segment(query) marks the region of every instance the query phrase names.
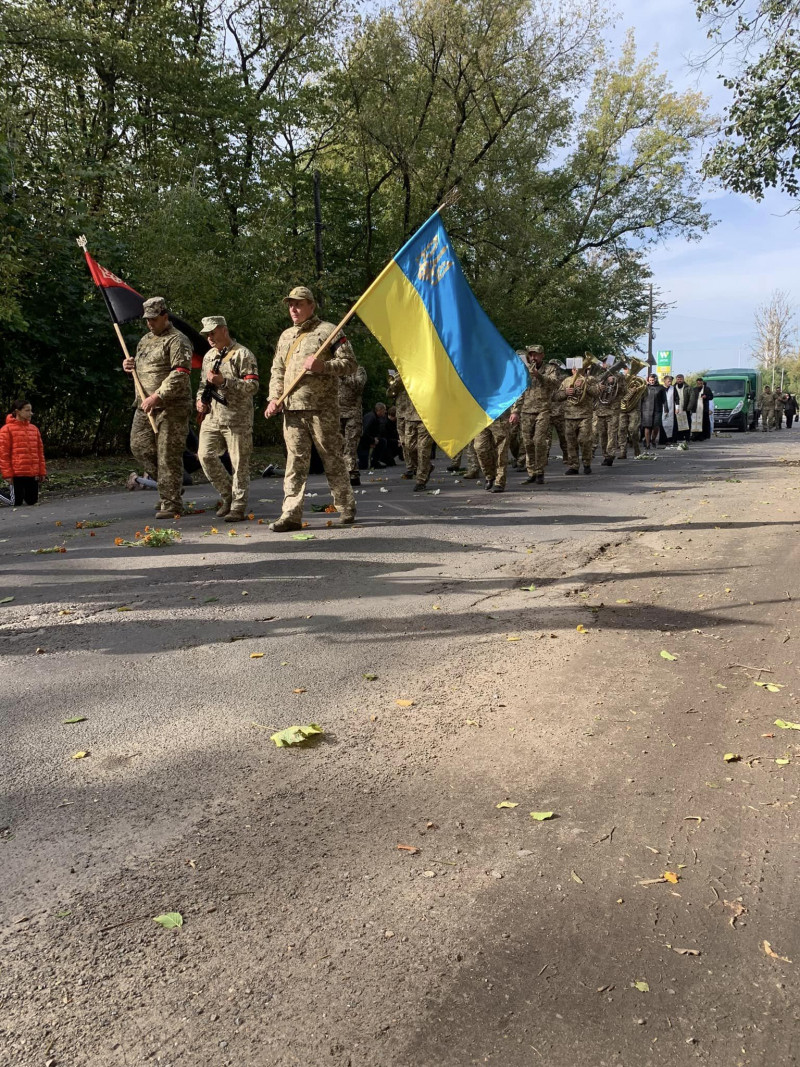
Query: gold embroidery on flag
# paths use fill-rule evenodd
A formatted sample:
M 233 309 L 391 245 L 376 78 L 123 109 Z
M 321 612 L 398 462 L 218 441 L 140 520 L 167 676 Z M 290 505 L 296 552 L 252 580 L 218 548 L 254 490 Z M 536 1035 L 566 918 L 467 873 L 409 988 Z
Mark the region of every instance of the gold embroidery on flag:
M 440 243 L 438 233 L 423 249 L 418 259 L 418 269 L 417 274 L 418 280 L 428 282 L 432 285 L 438 284 L 453 265 L 453 261 L 447 258 L 447 247 L 439 247 Z

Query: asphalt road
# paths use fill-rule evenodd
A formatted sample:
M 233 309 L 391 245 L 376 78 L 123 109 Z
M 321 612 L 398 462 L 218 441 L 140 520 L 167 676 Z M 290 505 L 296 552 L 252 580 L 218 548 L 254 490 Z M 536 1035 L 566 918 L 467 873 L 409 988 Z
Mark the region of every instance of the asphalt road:
M 209 487 L 186 491 L 201 513 L 177 521 L 181 542 L 161 550 L 114 545 L 150 524 L 155 494 L 118 492 L 58 499 L 0 515 L 0 629 L 4 719 L 2 828 L 3 1064 L 347 1065 L 547 1064 L 551 1067 L 637 1067 L 650 1063 L 793 1064 L 797 968 L 767 955 L 800 957 L 796 923 L 788 922 L 791 856 L 778 866 L 763 851 L 797 844 L 789 821 L 797 789 L 790 730 L 760 743 L 772 720 L 754 721 L 753 700 L 770 700 L 768 711 L 797 721 L 793 604 L 797 596 L 797 490 L 798 434 L 732 436 L 568 479 L 552 461 L 545 486 L 521 486 L 521 473 L 500 496 L 437 469 L 425 494 L 414 494 L 396 468 L 363 480 L 356 527 L 333 530 L 311 505 L 330 502 L 323 478 L 310 479 L 305 539 L 272 534 L 265 524 L 280 512 L 280 481 L 259 479 L 252 484 L 253 521 L 230 528 L 214 520 Z M 718 748 L 738 744 L 750 779 L 764 773 L 759 748 L 770 747 L 770 780 L 762 800 L 736 793 Z M 703 895 L 685 902 L 683 884 L 640 886 L 670 862 L 681 884 L 705 855 Z M 303 749 L 276 749 L 268 738 L 275 729 L 314 721 L 323 739 Z M 773 922 L 755 924 L 745 954 L 751 882 L 772 910 Z M 752 866 L 739 888 L 708 880 L 745 853 Z M 771 829 L 735 826 L 768 802 L 779 806 Z M 702 701 L 719 712 L 688 734 L 682 718 Z M 186 919 L 180 931 L 162 931 L 151 918 L 175 909 Z M 635 754 L 626 747 L 637 711 L 649 721 Z M 770 670 L 726 677 L 727 660 Z M 553 808 L 556 818 L 540 825 L 527 813 Z M 781 676 L 775 695 L 751 683 Z M 683 925 L 676 899 L 700 925 Z

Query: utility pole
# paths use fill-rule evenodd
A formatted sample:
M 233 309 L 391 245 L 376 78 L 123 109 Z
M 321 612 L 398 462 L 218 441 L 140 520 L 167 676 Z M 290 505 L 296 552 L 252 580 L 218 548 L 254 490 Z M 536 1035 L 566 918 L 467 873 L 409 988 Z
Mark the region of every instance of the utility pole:
M 320 180 L 320 171 L 314 170 L 313 176 L 314 215 L 315 219 L 314 227 L 315 233 L 315 254 L 316 276 L 317 282 L 321 278 L 323 271 L 323 263 L 322 232 L 323 228 L 321 209 Z
M 649 373 L 655 362 L 653 355 L 653 286 L 651 282 L 649 286 L 649 304 L 648 327 L 648 353 L 647 360 Z

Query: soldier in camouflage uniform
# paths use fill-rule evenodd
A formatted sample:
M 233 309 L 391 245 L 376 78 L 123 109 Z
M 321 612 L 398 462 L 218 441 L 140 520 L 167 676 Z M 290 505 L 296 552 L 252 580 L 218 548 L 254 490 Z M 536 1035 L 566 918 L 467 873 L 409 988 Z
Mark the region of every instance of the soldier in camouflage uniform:
M 596 442 L 603 454 L 602 464 L 606 466 L 612 466 L 618 447 L 617 435 L 619 422 L 622 384 L 617 374 L 609 374 L 601 380 L 594 413 L 596 431 Z
M 641 420 L 641 399 L 646 387 L 646 382 L 637 375 L 632 373 L 631 368 L 626 368 L 621 379 L 620 396 L 620 414 L 618 423 L 617 442 L 617 458 L 626 459 L 628 444 L 632 446 L 634 457 L 638 457 L 640 453 L 639 440 Z
M 554 394 L 555 399 L 563 403 L 563 407 L 568 455 L 568 464 L 567 475 L 577 475 L 579 471 L 579 458 L 583 459 L 583 474 L 591 474 L 592 444 L 592 422 L 594 401 L 599 391 L 599 386 L 596 380 L 590 377 L 586 369 L 564 379 Z
M 182 513 L 181 495 L 183 476 L 183 457 L 192 403 L 190 378 L 192 347 L 187 337 L 171 324 L 165 301 L 162 297 L 154 297 L 144 301 L 142 313 L 150 332 L 139 341 L 135 357 L 125 357 L 122 368 L 128 373 L 136 371 L 146 398 L 143 402 L 137 397 L 130 439 L 131 451 L 140 467 L 156 479 L 160 498 L 156 510 L 156 518 L 171 518 Z M 148 414 L 154 418 L 158 429 L 155 434 L 148 418 Z
M 431 460 L 433 447 L 433 441 L 416 409 L 407 393 L 403 390 L 407 399 L 407 405 L 405 420 L 406 446 L 404 444 L 404 456 L 408 447 L 408 454 L 405 460 L 408 466 L 407 475 L 411 469 L 415 471 L 416 482 L 414 492 L 425 490 L 432 468 Z
M 568 466 L 568 457 L 569 449 L 566 436 L 565 420 L 563 400 L 557 397 L 557 387 L 551 395 L 550 408 L 550 418 L 551 428 L 555 429 L 561 450 L 563 463 Z M 559 383 L 567 376 L 557 368 L 555 369 L 556 376 Z M 548 442 L 548 462 L 552 443 L 553 436 L 551 432 Z
M 284 436 L 287 452 L 282 515 L 269 526 L 275 533 L 301 529 L 304 492 L 309 469 L 312 443 L 316 446 L 323 463 L 335 506 L 340 514 L 339 525 L 351 525 L 355 520 L 355 501 L 344 456 L 339 412 L 338 379 L 355 373 L 357 365 L 350 343 L 332 324 L 319 319 L 312 291 L 302 285 L 293 289 L 285 299 L 293 325 L 282 333 L 277 345 L 270 378 L 269 402 L 264 415 L 268 418 L 284 409 Z M 285 389 L 293 383 L 302 371 L 303 376 L 283 404 L 278 403 Z M 314 356 L 322 344 L 331 340 L 319 359 Z
M 510 431 L 509 412 L 505 412 L 489 426 L 480 432 L 473 441 L 477 459 L 486 480 L 486 490 L 499 493 L 504 491 L 506 482 L 509 437 Z
M 550 364 L 544 364 L 544 348 L 540 345 L 530 345 L 526 351 L 526 362 L 528 366 L 530 383 L 524 394 L 513 405 L 510 418 L 512 424 L 521 423 L 522 448 L 525 458 L 528 476 L 524 484 L 536 482 L 540 484 L 544 483 L 544 470 L 548 461 L 551 436 L 551 401 L 559 382 L 556 369 Z
M 399 441 L 402 448 L 406 470 L 401 477 L 405 480 L 410 480 L 416 477 L 417 458 L 415 449 L 416 435 L 411 439 L 408 432 L 408 418 L 413 406 L 400 376 L 395 372 L 391 377 L 387 392 L 390 399 L 394 401 L 396 410 L 396 422 Z
M 339 402 L 341 425 L 344 444 L 344 454 L 350 475 L 351 486 L 360 485 L 359 465 L 357 452 L 363 426 L 363 410 L 362 397 L 368 374 L 363 366 L 359 365 L 353 374 L 339 378 Z
M 227 522 L 244 521 L 247 508 L 252 441 L 254 400 L 259 388 L 258 364 L 253 352 L 231 338 L 224 316 L 207 316 L 202 321 L 201 331 L 212 346 L 204 358 L 195 406 L 202 419 L 199 436 L 198 456 L 204 472 L 222 499 L 216 514 Z M 228 449 L 233 471 L 232 478 L 219 459 Z M 218 393 L 219 398 L 212 396 L 209 403 L 203 403 L 203 393 L 207 384 Z M 214 369 L 219 359 L 219 368 Z
M 776 396 L 769 385 L 765 385 L 759 400 L 759 405 L 761 413 L 762 432 L 770 432 L 776 428 Z

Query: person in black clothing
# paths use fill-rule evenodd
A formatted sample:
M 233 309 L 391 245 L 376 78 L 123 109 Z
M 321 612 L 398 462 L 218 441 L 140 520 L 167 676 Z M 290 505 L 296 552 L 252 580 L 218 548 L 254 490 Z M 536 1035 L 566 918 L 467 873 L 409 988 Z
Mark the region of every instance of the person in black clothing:
M 691 440 L 702 440 L 709 439 L 711 434 L 709 403 L 714 397 L 712 390 L 705 384 L 703 379 L 698 377 L 690 395 L 689 406 L 689 411 L 691 423 Z
M 798 411 L 798 404 L 795 396 L 787 392 L 783 394 L 783 409 L 786 419 L 786 428 L 790 430 L 793 422 L 797 417 Z
M 366 414 L 363 421 L 363 432 L 358 447 L 359 469 L 365 469 L 370 468 L 381 469 L 387 466 L 395 466 L 395 461 L 390 453 L 388 437 L 388 422 L 386 405 L 380 402 L 375 405 L 374 409 Z M 370 450 L 372 454 L 370 463 Z
M 663 413 L 666 409 L 666 390 L 659 384 L 656 374 L 651 374 L 648 378 L 647 388 L 641 400 L 641 426 L 644 432 L 645 450 L 656 447 L 661 429 Z
M 398 459 L 403 457 L 402 448 L 399 438 L 399 433 L 397 423 L 396 407 L 392 406 L 387 410 L 386 429 L 386 436 L 389 458 L 388 462 Z

